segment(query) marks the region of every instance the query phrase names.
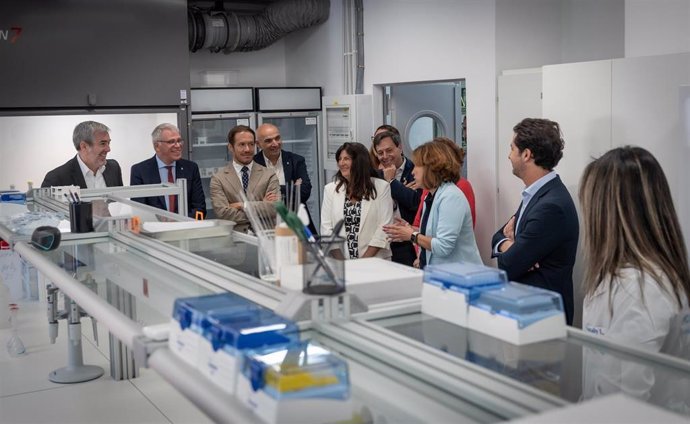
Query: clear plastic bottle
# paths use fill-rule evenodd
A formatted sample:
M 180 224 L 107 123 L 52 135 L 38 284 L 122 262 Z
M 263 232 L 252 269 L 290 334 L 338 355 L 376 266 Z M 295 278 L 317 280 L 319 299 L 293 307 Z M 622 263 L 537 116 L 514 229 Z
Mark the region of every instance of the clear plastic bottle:
M 26 350 L 24 345 L 21 339 L 19 338 L 17 329 L 18 325 L 17 318 L 19 308 L 17 304 L 10 304 L 10 319 L 12 330 L 11 329 L 12 334 L 7 344 L 8 352 L 10 356 L 15 357 L 20 356 L 26 354 Z

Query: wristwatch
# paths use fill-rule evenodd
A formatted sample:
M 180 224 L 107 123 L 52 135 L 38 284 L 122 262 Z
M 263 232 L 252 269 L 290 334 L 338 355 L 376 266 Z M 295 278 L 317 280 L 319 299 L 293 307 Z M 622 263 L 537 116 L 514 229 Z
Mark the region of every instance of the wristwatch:
M 419 231 L 414 231 L 411 235 L 410 240 L 412 243 L 417 244 L 417 240 L 419 233 Z

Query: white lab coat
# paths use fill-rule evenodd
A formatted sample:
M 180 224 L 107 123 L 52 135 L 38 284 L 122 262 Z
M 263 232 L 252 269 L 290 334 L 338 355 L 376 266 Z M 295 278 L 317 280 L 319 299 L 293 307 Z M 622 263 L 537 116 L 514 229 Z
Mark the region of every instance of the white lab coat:
M 601 285 L 594 294 L 585 298 L 583 316 L 583 329 L 591 334 L 608 338 L 633 347 L 654 351 L 660 351 L 682 357 L 687 357 L 688 337 L 688 311 L 687 298 L 683 298 L 683 308 L 679 308 L 667 278 L 663 283 L 668 291 L 663 290 L 649 275 L 645 273 L 641 291 L 639 282 L 641 275 L 638 270 L 631 268 L 620 269 L 620 277 L 614 280 L 611 304 L 614 312 L 610 314 L 608 285 Z M 686 411 L 690 406 L 688 379 L 662 367 L 655 367 L 636 361 L 628 361 L 606 349 L 600 349 L 594 346 L 584 346 L 583 351 L 583 400 L 618 392 L 643 400 L 658 398 L 659 402 L 680 411 Z M 641 298 L 644 291 L 644 304 Z
M 665 290 L 647 274 L 644 275 L 644 281 L 642 285 L 644 292 L 644 304 L 642 300 L 642 293 L 639 282 L 641 275 L 639 271 L 633 268 L 624 268 L 619 271 L 620 277 L 614 279 L 612 286 L 601 284 L 592 296 L 587 296 L 584 301 L 583 320 L 583 330 L 595 335 L 603 336 L 624 344 L 652 351 L 660 351 L 666 337 L 670 330 L 671 324 L 681 310 L 678 305 L 668 280 L 664 279 Z M 613 314 L 609 307 L 609 286 L 613 289 L 611 302 Z M 682 296 L 683 300 L 683 307 L 687 308 L 687 298 Z

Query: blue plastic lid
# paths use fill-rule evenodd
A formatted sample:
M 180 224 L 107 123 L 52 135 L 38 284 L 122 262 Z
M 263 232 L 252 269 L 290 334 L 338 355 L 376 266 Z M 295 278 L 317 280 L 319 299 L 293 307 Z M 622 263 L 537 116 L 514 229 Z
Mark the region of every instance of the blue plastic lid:
M 424 282 L 447 289 L 457 291 L 465 294 L 470 300 L 476 298 L 482 291 L 496 289 L 507 282 L 507 276 L 505 271 L 498 269 L 482 265 L 463 263 L 444 263 L 446 264 L 428 265 L 424 271 Z
M 210 311 L 202 321 L 202 335 L 210 341 L 213 349 L 217 350 L 225 346 L 231 346 L 236 349 L 253 349 L 261 347 L 298 341 L 299 335 L 299 329 L 294 322 L 277 315 L 268 309 L 255 305 L 255 307 L 242 309 L 230 308 Z
M 173 318 L 178 321 L 182 329 L 186 329 L 193 325 L 197 326 L 201 326 L 201 320 L 209 311 L 222 308 L 252 305 L 253 303 L 242 297 L 232 293 L 224 293 L 196 297 L 180 298 L 175 300 L 173 308 Z
M 561 295 L 555 292 L 515 282 L 511 282 L 497 289 L 483 292 L 471 302 L 471 305 L 491 312 L 509 317 L 518 321 L 519 328 L 523 328 L 533 323 L 551 316 L 564 313 Z

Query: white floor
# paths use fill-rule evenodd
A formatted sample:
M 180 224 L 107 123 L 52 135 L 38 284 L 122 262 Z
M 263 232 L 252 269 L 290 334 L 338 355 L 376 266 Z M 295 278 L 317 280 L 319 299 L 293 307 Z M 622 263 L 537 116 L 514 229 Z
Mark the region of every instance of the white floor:
M 91 325 L 89 318 L 82 320 L 84 364 L 102 366 L 105 371 L 104 376 L 89 382 L 73 384 L 58 384 L 48 381 L 48 375 L 52 370 L 65 366 L 67 362 L 67 336 L 65 323 L 61 320 L 58 339 L 54 345 L 49 343 L 45 303 L 32 302 L 19 305 L 18 333 L 28 351 L 24 356 L 12 357 L 7 353 L 6 344 L 11 336 L 11 329 L 0 329 L 0 423 L 207 423 L 211 421 L 191 403 L 163 380 L 155 371 L 141 368 L 141 376 L 132 380 L 114 381 L 110 376 L 108 357 L 103 352 L 107 352 L 107 333 L 100 331 L 100 351 L 90 339 Z

